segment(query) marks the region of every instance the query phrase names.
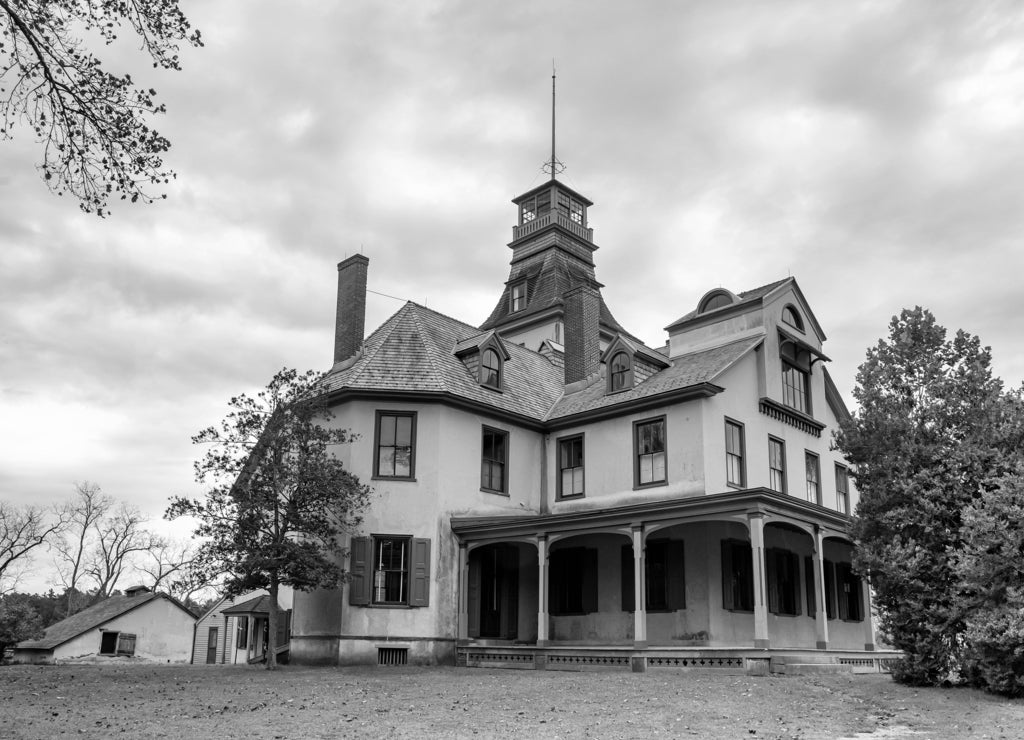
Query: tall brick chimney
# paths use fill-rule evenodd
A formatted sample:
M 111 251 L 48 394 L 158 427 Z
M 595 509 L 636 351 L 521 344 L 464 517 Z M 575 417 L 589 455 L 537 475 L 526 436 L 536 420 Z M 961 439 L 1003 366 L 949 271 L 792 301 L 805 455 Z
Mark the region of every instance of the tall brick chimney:
M 356 354 L 362 346 L 365 324 L 365 312 L 368 258 L 360 253 L 344 260 L 338 264 L 338 286 L 334 362 L 340 362 Z
M 565 383 L 570 384 L 584 379 L 598 369 L 600 360 L 599 326 L 600 312 L 600 293 L 591 285 L 581 285 L 567 291 L 563 296 L 564 304 L 565 341 L 564 366 Z

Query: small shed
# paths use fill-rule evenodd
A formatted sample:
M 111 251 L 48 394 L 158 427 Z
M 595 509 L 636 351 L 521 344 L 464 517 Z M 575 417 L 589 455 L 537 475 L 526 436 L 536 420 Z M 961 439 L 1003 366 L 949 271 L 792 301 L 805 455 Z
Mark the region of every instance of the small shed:
M 126 590 L 125 595 L 110 597 L 47 628 L 43 638 L 19 642 L 14 649 L 13 661 L 23 663 L 50 663 L 92 655 L 134 657 L 163 662 L 184 662 L 189 660 L 196 615 L 168 594 L 154 593 L 143 586 Z

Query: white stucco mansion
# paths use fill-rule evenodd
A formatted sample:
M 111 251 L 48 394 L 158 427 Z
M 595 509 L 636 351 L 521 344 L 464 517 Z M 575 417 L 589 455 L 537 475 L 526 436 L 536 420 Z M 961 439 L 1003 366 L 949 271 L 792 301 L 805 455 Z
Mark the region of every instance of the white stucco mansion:
M 852 571 L 848 521 L 858 497 L 844 461 L 830 448 L 831 434 L 847 411 L 826 369 L 825 335 L 795 279 L 788 278 L 740 292 L 712 289 L 669 317 L 667 344 L 650 348 L 618 323 L 602 299 L 586 198 L 554 178 L 516 198 L 509 276 L 489 317 L 477 327 L 409 302 L 363 341 L 368 258 L 358 254 L 340 263 L 335 353 L 327 384 L 338 424 L 360 436 L 341 450 L 345 465 L 376 491 L 361 532 L 349 542 L 349 583 L 339 590 L 294 594 L 292 661 L 316 663 L 450 663 L 530 668 L 704 666 L 756 671 L 819 664 L 876 671 L 885 661 L 874 649 L 869 589 Z

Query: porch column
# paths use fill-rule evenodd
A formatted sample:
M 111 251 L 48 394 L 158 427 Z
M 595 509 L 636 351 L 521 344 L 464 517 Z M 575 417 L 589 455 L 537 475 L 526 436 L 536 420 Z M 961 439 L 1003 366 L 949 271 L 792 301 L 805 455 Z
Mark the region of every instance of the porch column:
M 468 553 L 466 543 L 459 543 L 458 563 L 459 571 L 459 612 L 458 635 L 459 641 L 468 640 Z
M 247 642 L 246 655 L 247 661 L 253 657 L 255 657 L 255 647 L 254 643 L 256 635 L 255 626 L 256 619 L 254 614 L 247 615 Z
M 643 529 L 642 525 L 632 527 L 632 543 L 634 559 L 634 648 L 647 648 L 646 620 L 645 579 Z
M 869 580 L 865 577 L 860 579 L 861 583 L 863 596 L 862 600 L 864 611 L 864 617 L 863 624 L 864 628 L 865 648 L 866 651 L 875 651 L 874 629 L 871 605 L 871 593 Z
M 760 512 L 748 514 L 748 519 L 751 543 L 754 587 L 754 648 L 770 648 L 770 641 L 768 633 L 768 614 L 765 596 L 766 587 L 765 578 L 766 574 L 764 544 L 764 514 Z
M 824 537 L 820 529 L 816 527 L 815 535 L 813 564 L 814 570 L 815 596 L 815 611 L 816 645 L 817 649 L 828 649 L 829 641 L 826 600 L 824 573 L 823 542 Z
M 538 537 L 537 545 L 538 553 L 538 601 L 537 644 L 539 648 L 548 644 L 548 624 L 549 620 L 548 611 L 548 560 L 547 537 L 543 535 Z

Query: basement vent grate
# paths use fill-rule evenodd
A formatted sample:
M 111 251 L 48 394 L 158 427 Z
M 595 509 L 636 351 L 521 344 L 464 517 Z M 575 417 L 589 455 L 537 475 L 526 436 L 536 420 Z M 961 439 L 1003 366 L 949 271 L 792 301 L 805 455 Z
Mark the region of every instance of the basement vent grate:
M 378 665 L 390 666 L 397 665 L 406 665 L 408 662 L 408 648 L 390 648 L 380 647 L 378 650 Z

